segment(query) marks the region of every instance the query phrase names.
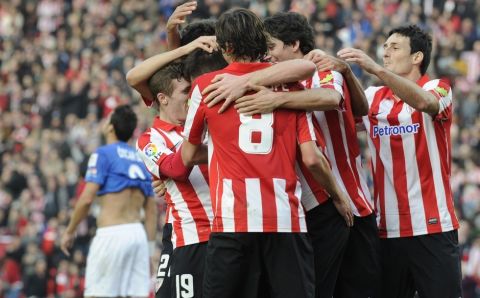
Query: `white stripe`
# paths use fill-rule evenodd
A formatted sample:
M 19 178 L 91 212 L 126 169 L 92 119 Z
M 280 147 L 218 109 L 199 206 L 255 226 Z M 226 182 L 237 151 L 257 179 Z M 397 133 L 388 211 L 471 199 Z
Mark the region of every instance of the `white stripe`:
M 424 207 L 422 197 L 422 191 L 420 182 L 420 178 L 416 155 L 416 147 L 415 140 L 416 134 L 401 134 L 403 147 L 405 163 L 407 190 L 406 188 L 409 203 L 412 229 L 414 235 L 424 234 L 427 229 Z M 398 118 L 400 125 L 412 125 L 411 109 L 407 104 L 403 104 L 402 111 L 398 114 Z
M 371 138 L 370 137 L 371 123 L 368 117 L 369 116 L 365 116 L 363 117 L 362 118 L 363 122 L 366 129 L 365 131 L 367 135 L 367 141 L 369 149 L 371 155 L 372 169 L 372 176 L 374 177 L 376 176 L 377 158 L 377 152 L 374 144 Z M 379 228 L 380 224 L 380 221 L 382 209 L 380 203 L 379 193 L 377 190 L 377 197 L 374 197 L 372 194 L 373 204 L 375 207 L 377 225 Z M 373 186 L 378 188 L 378 185 Z
M 222 184 L 223 182 L 223 191 L 221 199 L 221 208 L 222 212 L 223 232 L 235 232 L 235 227 L 234 204 L 234 196 L 232 186 L 232 179 L 223 179 Z
M 361 197 L 365 196 L 365 200 L 369 206 L 373 209 L 374 203 L 373 197 L 368 187 L 366 177 L 365 168 L 363 167 L 361 154 L 359 154 L 355 159 L 357 171 L 359 177 L 360 185 L 361 189 L 358 190 Z
M 342 86 L 343 86 L 344 79 L 342 75 L 339 72 L 335 71 L 331 71 L 332 74 L 334 78 L 333 81 L 333 85 L 335 90 L 340 93 L 340 94 L 344 99 L 344 94 Z
M 315 111 L 315 115 L 322 131 L 326 145 L 328 158 L 331 164 L 332 170 L 336 181 L 340 188 L 349 198 L 350 204 L 352 208 L 352 212 L 357 216 L 361 215 L 350 197 L 341 177 L 336 160 L 335 155 L 333 148 L 332 138 L 329 130 L 324 112 L 320 111 Z M 342 129 L 342 138 L 344 142 L 344 149 L 345 151 L 346 141 L 343 128 Z M 349 160 L 348 162 L 350 167 Z
M 380 141 L 380 148 L 378 153 L 383 164 L 385 172 L 384 179 L 385 216 L 385 219 L 388 238 L 393 237 L 400 237 L 400 228 L 398 204 L 398 200 L 394 186 L 392 183 L 394 180 L 393 163 L 390 142 L 390 136 L 377 136 Z M 383 111 L 381 115 L 377 115 L 378 125 L 389 125 L 386 117 L 390 112 L 393 105 L 391 101 L 383 100 L 380 104 L 379 111 Z
M 308 211 L 314 208 L 319 205 L 319 204 L 308 183 L 299 165 L 298 160 L 295 164 L 295 169 L 301 185 L 301 202 L 306 211 Z
M 248 231 L 263 231 L 263 213 L 260 182 L 260 179 L 256 178 L 246 178 L 245 181 L 246 194 L 247 208 L 247 223 Z
M 190 103 L 189 105 L 187 117 L 185 123 L 183 135 L 188 139 L 189 139 L 190 135 L 190 131 L 196 114 L 201 102 L 202 98 L 201 92 L 199 87 L 200 86 L 196 85 L 193 90 L 191 94 Z
M 185 201 L 174 180 L 168 178 L 165 182 L 167 189 L 171 196 L 172 203 L 174 204 L 174 208 L 176 209 L 181 222 L 181 226 L 185 243 L 185 245 L 191 244 L 199 242 L 198 233 L 196 227 L 195 222 L 191 213 Z
M 320 86 L 320 79 L 318 71 L 315 71 L 314 75 L 312 77 L 310 89 L 317 88 L 321 87 Z
M 298 214 L 299 222 L 300 232 L 307 232 L 307 230 L 305 218 L 305 212 L 303 206 L 302 208 L 302 204 L 299 203 L 298 206 Z M 295 196 L 300 203 L 300 199 L 302 196 L 302 189 L 299 181 L 296 182 L 295 192 Z
M 290 232 L 292 227 L 291 220 L 291 212 L 288 195 L 286 192 L 286 183 L 285 179 L 273 178 L 273 183 L 275 195 L 276 202 L 277 220 L 277 232 Z
M 442 112 L 452 104 L 452 91 L 450 87 L 448 94 L 445 97 L 440 94 L 438 94 L 442 97 L 439 99 L 439 105 L 440 105 L 438 114 L 442 113 Z M 440 81 L 439 79 L 428 81 L 422 88 L 427 91 L 434 90 L 439 85 Z
M 203 208 L 207 215 L 211 224 L 213 218 L 212 202 L 210 196 L 210 192 L 208 184 L 199 167 L 200 166 L 194 166 L 188 178 L 193 188 L 203 207 Z
M 310 112 L 306 112 L 306 114 L 307 122 L 311 139 L 311 140 L 316 141 L 316 138 L 313 124 L 312 119 L 312 113 Z
M 432 167 L 433 178 L 437 204 L 440 218 L 440 222 L 443 232 L 448 231 L 453 229 L 453 224 L 452 219 L 448 210 L 447 204 L 446 191 L 445 187 L 443 183 L 440 156 L 437 144 L 437 141 L 434 126 L 434 122 L 429 118 L 428 114 L 422 113 L 424 125 L 423 125 L 426 138 L 430 161 L 429 161 Z M 426 160 L 422 160 L 421 162 L 429 162 Z

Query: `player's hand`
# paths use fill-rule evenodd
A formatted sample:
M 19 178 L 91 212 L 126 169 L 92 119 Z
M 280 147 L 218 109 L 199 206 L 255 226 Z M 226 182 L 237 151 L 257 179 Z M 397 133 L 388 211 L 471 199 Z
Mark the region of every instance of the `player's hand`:
M 185 46 L 186 53 L 184 54 L 188 54 L 198 48 L 202 49 L 208 53 L 212 53 L 213 51 L 218 49 L 218 45 L 216 41 L 216 36 L 201 36 L 196 39 Z
M 261 86 L 249 86 L 249 89 L 255 91 L 256 93 L 244 96 L 238 99 L 234 107 L 238 110 L 238 112 L 247 116 L 260 113 L 269 113 L 278 108 L 280 102 L 275 98 L 279 96 L 275 92 L 265 87 Z
M 350 67 L 347 62 L 343 60 L 324 53 L 323 51 L 315 49 L 308 53 L 304 58 L 313 62 L 316 66 L 318 71 L 321 72 L 331 70 L 333 70 L 344 74 Z
M 354 219 L 352 210 L 348 199 L 346 196 L 343 192 L 344 191 L 339 191 L 339 194 L 336 196 L 332 196 L 332 199 L 335 206 L 337 210 L 344 219 L 348 227 L 352 227 L 354 222 Z
M 166 30 L 168 31 L 177 30 L 178 26 L 181 24 L 185 23 L 185 17 L 191 14 L 197 7 L 197 2 L 195 1 L 189 1 L 177 7 L 168 20 L 166 26 Z
M 338 57 L 348 62 L 356 63 L 363 69 L 369 73 L 376 74 L 382 67 L 379 65 L 363 51 L 359 49 L 351 48 L 347 48 L 340 50 L 337 54 Z
M 165 195 L 166 191 L 166 187 L 163 181 L 161 180 L 154 180 L 152 183 L 152 187 L 156 195 L 160 197 Z
M 203 90 L 202 95 L 208 95 L 204 100 L 208 107 L 212 107 L 223 100 L 225 101 L 221 108 L 220 108 L 218 112 L 221 113 L 225 111 L 230 105 L 233 102 L 242 96 L 247 92 L 248 88 L 248 77 L 244 75 L 245 76 L 237 76 L 229 74 L 220 74 L 215 76 L 210 85 L 209 85 Z
M 62 251 L 63 251 L 65 255 L 70 256 L 69 248 L 70 249 L 71 249 L 73 245 L 73 240 L 74 242 L 75 237 L 74 233 L 69 233 L 66 231 L 65 231 L 61 238 L 60 247 Z

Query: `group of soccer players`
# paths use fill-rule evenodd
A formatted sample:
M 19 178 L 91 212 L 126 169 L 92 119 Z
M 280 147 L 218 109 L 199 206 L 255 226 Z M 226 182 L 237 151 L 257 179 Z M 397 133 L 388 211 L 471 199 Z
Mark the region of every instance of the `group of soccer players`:
M 208 20 L 191 23 L 179 32 L 179 27 L 196 7 L 196 2 L 188 2 L 176 8 L 167 25 L 170 51 L 152 56 L 127 73 L 127 82 L 140 93 L 145 103 L 159 112 L 151 127 L 137 140 L 137 152 L 155 181 L 163 181 L 166 190 L 167 218 L 163 233 L 164 245 L 158 271 L 159 285 L 156 297 L 411 297 L 417 292 L 420 297 L 461 297 L 461 277 L 457 234 L 458 222 L 455 216 L 449 181 L 450 169 L 450 127 L 452 119 L 452 93 L 448 84 L 441 80 L 430 80 L 425 74 L 430 60 L 431 38 L 416 26 L 398 27 L 391 32 L 384 46 L 384 66 L 380 66 L 359 49 L 343 49 L 333 58 L 315 48 L 313 30 L 304 17 L 294 12 L 280 13 L 261 20 L 249 10 L 237 8 L 223 13 L 217 21 Z M 374 180 L 374 195 L 369 193 L 361 163 L 357 132 L 363 126 L 367 132 Z M 383 82 L 386 86 L 363 89 L 347 63 L 354 63 Z

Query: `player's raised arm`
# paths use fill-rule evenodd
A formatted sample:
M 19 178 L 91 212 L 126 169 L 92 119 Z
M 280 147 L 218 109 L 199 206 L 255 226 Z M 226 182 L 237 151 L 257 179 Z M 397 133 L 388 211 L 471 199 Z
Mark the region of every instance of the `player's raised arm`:
M 189 1 L 181 5 L 177 6 L 175 10 L 169 18 L 166 25 L 167 35 L 167 42 L 169 50 L 173 50 L 180 47 L 180 38 L 179 25 L 185 24 L 187 16 L 191 15 L 193 11 L 197 8 L 197 1 Z
M 127 83 L 136 90 L 137 90 L 144 99 L 149 102 L 154 102 L 154 96 L 151 92 L 148 85 L 148 79 L 157 71 L 173 61 L 190 53 L 197 48 L 202 49 L 210 53 L 218 47 L 215 40 L 215 36 L 201 36 L 186 45 L 164 53 L 158 54 L 147 59 L 136 66 L 129 71 L 126 76 Z
M 368 103 L 362 86 L 359 80 L 357 79 L 348 63 L 341 59 L 325 54 L 322 50 L 315 49 L 305 55 L 305 59 L 309 60 L 315 63 L 319 72 L 333 70 L 341 73 L 344 78 L 351 97 L 352 112 L 354 116 L 359 117 L 366 115 L 368 112 Z

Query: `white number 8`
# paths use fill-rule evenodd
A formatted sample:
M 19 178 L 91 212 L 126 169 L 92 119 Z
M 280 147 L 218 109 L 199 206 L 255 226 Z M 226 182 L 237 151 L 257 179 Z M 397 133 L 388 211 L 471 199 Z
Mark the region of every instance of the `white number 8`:
M 239 127 L 239 145 L 240 149 L 246 153 L 253 154 L 267 154 L 271 151 L 273 143 L 273 137 L 274 133 L 272 125 L 274 120 L 273 113 L 268 113 L 266 114 L 261 114 L 260 117 L 262 118 L 254 118 L 251 116 L 246 116 L 242 114 L 239 115 L 241 123 Z M 252 139 L 255 132 L 260 133 L 260 141 L 254 143 Z

